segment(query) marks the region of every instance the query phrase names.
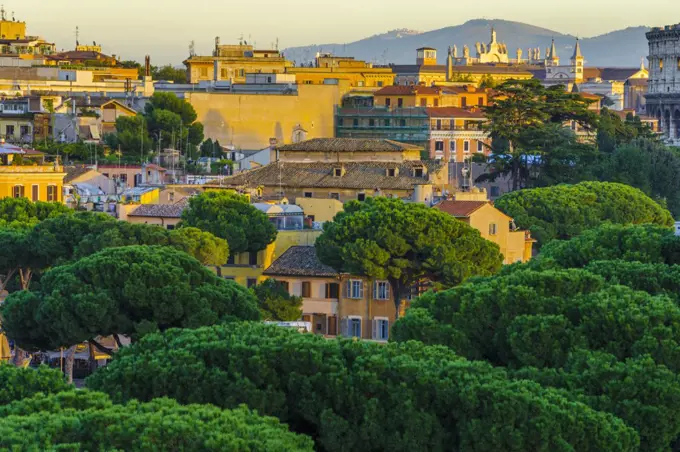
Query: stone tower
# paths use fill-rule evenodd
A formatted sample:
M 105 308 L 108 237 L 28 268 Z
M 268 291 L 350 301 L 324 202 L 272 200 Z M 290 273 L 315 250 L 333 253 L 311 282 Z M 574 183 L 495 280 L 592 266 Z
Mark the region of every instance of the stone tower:
M 660 120 L 661 128 L 668 142 L 680 146 L 680 24 L 654 28 L 646 34 L 649 45 L 649 75 L 647 99 L 647 114 Z
M 548 50 L 546 57 L 545 65 L 548 66 L 555 66 L 553 67 L 559 66 L 560 61 L 556 50 L 555 41 L 553 38 L 551 46 Z
M 581 83 L 584 79 L 584 58 L 581 51 L 580 42 L 577 37 L 574 52 L 570 60 L 574 76 L 573 76 L 575 83 Z

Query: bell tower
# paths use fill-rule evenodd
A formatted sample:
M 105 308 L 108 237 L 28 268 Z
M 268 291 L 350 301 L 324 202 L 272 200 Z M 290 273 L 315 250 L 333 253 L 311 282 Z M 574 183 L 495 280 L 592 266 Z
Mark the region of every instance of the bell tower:
M 584 58 L 581 51 L 580 42 L 577 37 L 575 46 L 574 53 L 570 59 L 574 81 L 577 83 L 583 82 L 584 78 Z

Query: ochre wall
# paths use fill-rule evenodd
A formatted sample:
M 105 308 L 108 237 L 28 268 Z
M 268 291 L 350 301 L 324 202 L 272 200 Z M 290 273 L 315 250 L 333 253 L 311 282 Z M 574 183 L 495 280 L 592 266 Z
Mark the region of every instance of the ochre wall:
M 298 95 L 260 94 L 196 93 L 186 93 L 186 98 L 196 110 L 199 120 L 205 127 L 205 137 L 219 140 L 221 144 L 232 144 L 238 148 L 250 150 L 256 150 L 268 147 L 270 138 L 276 138 L 280 144 L 291 142 L 294 129 L 301 127 L 307 132 L 306 139 L 334 136 L 334 106 L 341 103 L 341 98 L 349 89 L 349 85 L 345 82 L 338 85 L 298 85 Z
M 38 185 L 38 201 L 47 201 L 47 186 L 51 185 L 56 187 L 56 197 L 55 202 L 63 202 L 63 180 L 66 173 L 58 172 L 49 172 L 50 167 L 48 167 L 48 172 L 42 173 L 28 173 L 8 172 L 0 171 L 0 198 L 13 197 L 13 187 L 16 185 L 24 185 L 24 196 L 32 201 L 32 185 Z M 18 167 L 5 167 L 18 171 Z M 46 167 L 36 167 L 40 169 Z

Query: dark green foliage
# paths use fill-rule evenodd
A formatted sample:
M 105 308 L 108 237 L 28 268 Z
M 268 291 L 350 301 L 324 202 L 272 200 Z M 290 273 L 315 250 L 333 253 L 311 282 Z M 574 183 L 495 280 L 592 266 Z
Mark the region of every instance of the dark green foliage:
M 73 387 L 66 383 L 61 372 L 42 366 L 36 369 L 28 369 L 20 368 L 7 364 L 0 364 L 0 406 L 16 401 L 32 397 L 37 393 L 41 393 L 50 394 L 68 390 Z
M 416 342 L 383 345 L 369 342 L 342 340 L 332 341 L 313 335 L 304 335 L 286 329 L 254 323 L 241 323 L 189 330 L 170 330 L 163 334 L 152 334 L 118 353 L 111 364 L 88 379 L 88 387 L 107 392 L 118 402 L 136 398 L 144 402 L 163 395 L 175 398 L 181 403 L 211 403 L 228 409 L 244 403 L 261 413 L 277 416 L 295 431 L 308 433 L 315 439 L 319 450 L 331 451 L 496 450 L 512 451 L 589 450 L 636 450 L 638 440 L 636 434 L 619 420 L 605 413 L 599 413 L 528 381 L 509 381 L 504 372 L 485 363 L 465 361 L 443 347 L 428 347 Z
M 414 283 L 426 279 L 447 287 L 453 286 L 472 276 L 494 274 L 502 265 L 502 258 L 497 245 L 482 238 L 479 231 L 445 213 L 418 203 L 404 203 L 401 199 L 369 198 L 363 202 L 346 203 L 344 211 L 336 215 L 333 222 L 324 223 L 324 231 L 315 244 L 320 260 L 339 271 L 389 281 L 394 295 L 398 314 L 401 298 Z
M 665 146 L 656 140 L 644 139 L 636 139 L 631 142 L 619 145 L 609 154 L 603 155 L 599 167 L 596 171 L 598 179 L 627 184 L 640 189 L 649 196 L 666 204 L 673 215 L 680 215 L 680 180 L 677 176 L 680 172 L 680 153 L 676 150 Z
M 289 432 L 286 427 L 274 418 L 263 417 L 243 406 L 232 410 L 223 410 L 207 405 L 193 405 L 183 406 L 170 399 L 157 399 L 149 403 L 131 402 L 125 405 L 114 405 L 105 394 L 85 390 L 65 392 L 49 396 L 41 395 L 0 408 L 0 448 L 15 450 L 122 450 L 130 451 L 173 450 L 230 451 L 313 451 L 313 443 L 309 438 Z
M 512 217 L 520 228 L 530 230 L 541 246 L 553 239 L 567 239 L 577 236 L 585 230 L 598 226 L 604 222 L 620 224 L 638 224 L 649 223 L 669 227 L 674 223 L 670 213 L 639 190 L 622 184 L 598 182 L 585 182 L 574 185 L 563 185 L 533 189 L 527 189 L 509 193 L 496 200 L 495 206 L 508 215 Z
M 271 321 L 294 321 L 299 320 L 302 316 L 302 305 L 303 301 L 301 297 L 291 295 L 280 282 L 270 278 L 251 288 L 252 291 L 258 302 L 261 315 L 264 320 Z
M 232 253 L 240 253 L 248 251 L 260 251 L 275 240 L 277 233 L 276 227 L 269 221 L 268 216 L 249 203 L 245 197 L 231 192 L 223 191 L 209 191 L 189 199 L 189 208 L 184 210 L 182 217 L 182 225 L 201 229 L 226 240 Z
M 35 227 L 29 236 L 29 241 L 36 255 L 44 261 L 46 266 L 51 266 L 87 256 L 106 248 L 134 245 L 155 245 L 170 246 L 186 252 L 207 265 L 220 265 L 227 261 L 229 249 L 227 243 L 223 240 L 204 232 L 191 228 L 169 231 L 159 226 L 118 221 L 107 215 L 87 212 L 78 212 L 68 216 L 62 216 L 46 220 Z
M 26 198 L 13 198 L 8 197 L 0 199 L 0 226 L 21 227 L 30 226 L 49 218 L 72 213 L 73 211 L 63 204 L 54 202 L 31 201 Z
M 519 266 L 496 277 L 476 280 L 453 289 L 421 297 L 393 327 L 391 339 L 399 341 L 417 339 L 429 344 L 441 344 L 468 358 L 485 360 L 494 365 L 509 368 L 514 377 L 537 380 L 541 384 L 567 390 L 566 396 L 583 402 L 595 409 L 612 413 L 638 430 L 643 450 L 660 450 L 668 447 L 680 434 L 680 379 L 676 373 L 680 371 L 680 307 L 671 299 L 606 283 L 626 283 L 638 289 L 651 289 L 659 293 L 673 290 L 678 272 L 673 266 L 654 277 L 653 267 L 663 265 L 634 262 L 592 262 L 584 269 L 547 269 L 532 265 Z M 639 230 L 658 232 L 658 228 L 634 227 Z M 615 247 L 613 254 L 622 253 L 622 248 Z M 628 245 L 633 248 L 635 242 L 629 240 Z M 606 254 L 603 249 L 595 254 Z
M 629 262 L 620 260 L 616 261 L 593 261 L 584 268 L 590 272 L 602 276 L 610 283 L 623 285 L 652 294 L 663 294 L 680 303 L 680 266 L 654 263 Z
M 514 190 L 530 186 L 533 172 L 540 172 L 542 164 L 552 167 L 553 176 L 545 175 L 548 179 L 554 176 L 558 166 L 568 170 L 572 164 L 587 165 L 590 160 L 585 154 L 594 154 L 593 150 L 575 142 L 573 135 L 568 132 L 559 132 L 559 128 L 572 121 L 587 129 L 593 128 L 597 121 L 596 115 L 587 108 L 591 102 L 565 90 L 563 86 L 544 87 L 537 78 L 529 80 L 510 80 L 499 85 L 495 90 L 493 101 L 485 109 L 485 115 L 489 120 L 486 127 L 494 142 L 489 160 L 490 172 L 483 178 L 494 180 L 499 176 L 510 176 Z M 574 148 L 573 158 L 568 156 L 568 148 Z
M 629 226 L 617 224 L 604 224 L 598 227 L 585 231 L 571 240 L 554 240 L 542 248 L 537 261 L 552 261 L 559 266 L 565 268 L 582 268 L 592 261 L 605 260 L 614 260 L 637 261 L 648 263 L 673 263 L 674 248 L 675 244 L 680 244 L 680 238 L 675 238 L 671 228 L 654 225 L 641 225 Z
M 187 254 L 168 247 L 131 246 L 107 249 L 71 264 L 55 267 L 42 276 L 40 291 L 11 293 L 1 308 L 4 331 L 25 349 L 52 349 L 71 346 L 97 337 L 118 334 L 137 336 L 153 331 L 176 327 L 192 328 L 235 319 L 253 320 L 260 318 L 255 300 L 248 290 L 232 282 L 221 279 Z

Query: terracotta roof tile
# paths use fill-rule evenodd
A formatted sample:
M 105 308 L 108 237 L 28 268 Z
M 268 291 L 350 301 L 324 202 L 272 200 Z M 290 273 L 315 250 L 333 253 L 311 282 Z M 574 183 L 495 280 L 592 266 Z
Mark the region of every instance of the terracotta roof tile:
M 435 206 L 436 209 L 449 214 L 457 218 L 466 218 L 468 217 L 477 210 L 487 204 L 491 204 L 487 201 L 464 201 L 446 200 Z
M 85 174 L 90 171 L 94 171 L 91 168 L 83 166 L 69 166 L 65 167 L 66 175 L 64 179 L 64 183 L 69 183 L 79 177 Z
M 127 215 L 129 216 L 144 217 L 180 218 L 183 212 L 188 205 L 188 199 L 184 199 L 179 201 L 174 204 L 143 204 Z
M 314 246 L 292 246 L 277 259 L 264 271 L 264 275 L 277 276 L 295 276 L 318 277 L 338 277 L 338 272 L 321 262 L 318 257 Z
M 441 170 L 443 164 L 432 161 L 406 161 L 402 162 L 356 162 L 334 163 L 318 162 L 302 163 L 294 162 L 274 163 L 237 174 L 222 180 L 222 185 L 233 187 L 256 187 L 260 186 L 279 187 L 316 188 L 327 188 L 399 190 L 412 190 L 416 185 L 429 184 L 428 176 Z M 423 177 L 414 177 L 414 170 L 419 167 L 428 169 Z M 344 175 L 340 177 L 334 176 L 334 170 L 341 167 L 344 169 Z M 398 174 L 394 176 L 387 176 L 388 169 L 398 169 Z
M 276 147 L 280 151 L 334 152 L 396 152 L 410 150 L 423 150 L 418 146 L 385 139 L 334 138 L 315 138 L 298 143 L 283 145 Z

